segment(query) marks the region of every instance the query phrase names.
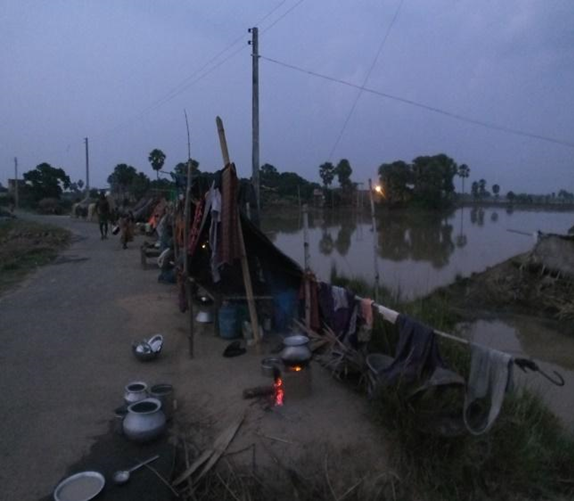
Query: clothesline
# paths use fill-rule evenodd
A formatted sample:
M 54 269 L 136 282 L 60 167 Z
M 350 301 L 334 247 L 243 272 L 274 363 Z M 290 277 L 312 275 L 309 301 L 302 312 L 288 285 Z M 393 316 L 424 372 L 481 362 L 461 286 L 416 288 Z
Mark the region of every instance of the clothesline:
M 400 313 L 382 305 L 373 302 L 372 305 L 383 317 L 386 320 L 394 324 L 395 324 L 398 317 Z M 469 341 L 460 337 L 447 333 L 437 330 L 433 330 L 436 334 L 442 337 L 450 339 L 466 345 L 470 345 Z M 356 295 L 356 298 L 360 301 L 364 299 Z

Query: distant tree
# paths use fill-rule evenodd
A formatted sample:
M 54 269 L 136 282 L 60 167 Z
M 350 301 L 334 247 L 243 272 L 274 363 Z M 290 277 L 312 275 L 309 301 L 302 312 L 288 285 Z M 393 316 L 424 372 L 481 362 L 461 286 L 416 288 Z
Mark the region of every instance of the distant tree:
M 382 164 L 378 169 L 379 179 L 380 183 L 384 190 L 385 200 L 390 204 L 404 203 L 408 201 L 413 190 L 408 186 L 413 183 L 413 173 L 410 165 L 403 161 L 393 161 L 395 162 Z
M 478 194 L 479 198 L 486 198 L 487 196 L 487 192 L 486 188 L 487 184 L 486 180 L 482 179 L 480 179 L 478 183 Z
M 150 189 L 150 179 L 142 172 L 138 172 L 136 176 L 132 178 L 131 183 L 131 189 L 130 187 L 132 193 L 136 199 L 140 199 L 145 196 L 146 192 Z
M 335 166 L 330 162 L 325 162 L 319 166 L 319 174 L 323 183 L 324 187 L 327 188 L 331 185 L 334 179 L 335 175 Z
M 477 181 L 473 181 L 471 187 L 471 193 L 474 199 L 478 199 L 479 195 L 479 185 Z
M 113 192 L 120 192 L 124 196 L 126 191 L 131 187 L 134 179 L 137 175 L 137 169 L 124 163 L 123 163 L 115 166 L 114 170 L 110 176 L 108 176 L 107 180 L 111 187 Z
M 271 164 L 266 163 L 261 166 L 260 171 L 260 181 L 261 185 L 268 187 L 276 188 L 278 186 L 280 175 L 277 169 Z
M 188 166 L 187 162 L 180 162 L 174 167 L 173 171 L 178 175 L 181 175 L 186 176 L 187 174 L 187 166 Z M 191 160 L 192 174 L 195 174 L 199 172 L 199 162 L 194 159 L 189 159 Z
M 52 198 L 59 199 L 63 189 L 68 189 L 71 182 L 69 177 L 63 169 L 53 167 L 47 163 L 41 163 L 33 170 L 24 173 L 23 178 L 30 187 L 31 195 L 35 202 L 45 198 Z
M 515 200 L 516 196 L 514 192 L 513 191 L 509 191 L 506 196 L 507 200 L 512 203 Z
M 465 179 L 469 177 L 470 172 L 470 168 L 465 164 L 463 164 L 458 167 L 457 175 L 461 178 L 462 182 L 462 194 L 464 197 L 465 190 L 464 186 L 465 182 Z
M 492 190 L 496 198 L 498 199 L 500 190 L 500 186 L 497 184 L 495 184 L 492 186 Z
M 82 190 L 84 186 L 84 181 L 80 179 L 79 179 L 77 183 L 78 188 L 81 190 Z
M 341 159 L 335 168 L 335 172 L 337 176 L 340 186 L 345 189 L 352 188 L 351 176 L 353 171 L 349 161 L 346 159 Z
M 453 159 L 444 154 L 430 156 L 421 156 L 414 159 L 412 164 L 414 189 L 413 194 L 416 201 L 423 206 L 431 208 L 439 208 L 447 206 L 451 203 L 454 195 L 454 185 L 453 180 L 458 171 L 457 165 Z
M 154 149 L 149 153 L 148 159 L 152 167 L 152 169 L 156 171 L 156 176 L 159 181 L 159 172 L 163 166 L 166 158 L 166 155 L 159 149 Z

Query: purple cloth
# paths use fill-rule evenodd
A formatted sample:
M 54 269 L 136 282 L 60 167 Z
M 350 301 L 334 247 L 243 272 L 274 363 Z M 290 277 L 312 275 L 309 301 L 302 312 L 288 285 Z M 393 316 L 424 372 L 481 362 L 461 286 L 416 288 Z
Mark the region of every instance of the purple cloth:
M 430 376 L 437 367 L 446 368 L 440 354 L 434 331 L 430 328 L 408 317 L 401 314 L 397 319 L 396 323 L 400 331 L 400 337 L 395 354 L 395 358 L 392 364 L 380 374 L 380 380 L 384 383 L 391 385 L 399 382 L 404 383 L 411 383 L 423 377 Z

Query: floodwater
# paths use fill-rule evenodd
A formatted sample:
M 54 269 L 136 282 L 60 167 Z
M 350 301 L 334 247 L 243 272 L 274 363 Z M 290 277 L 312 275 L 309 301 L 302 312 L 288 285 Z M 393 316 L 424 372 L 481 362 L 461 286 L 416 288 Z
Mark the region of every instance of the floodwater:
M 466 323 L 459 326 L 466 337 L 470 340 L 508 353 L 515 357 L 525 357 L 534 359 L 542 370 L 553 378 L 557 378 L 552 372 L 556 371 L 565 379 L 565 385 L 561 387 L 555 386 L 538 373 L 523 373 L 518 367 L 514 367 L 515 382 L 521 385 L 525 385 L 540 395 L 558 417 L 570 428 L 574 427 L 574 394 L 571 389 L 574 384 L 574 338 L 560 333 L 552 322 L 528 317 L 514 316 L 492 320 L 481 320 L 471 323 Z
M 467 277 L 474 272 L 480 272 L 513 256 L 530 250 L 534 242 L 533 234 L 537 231 L 552 233 L 566 233 L 574 224 L 574 212 L 509 210 L 504 208 L 460 208 L 449 213 L 410 211 L 390 212 L 378 218 L 377 225 L 378 234 L 376 256 L 380 277 L 380 283 L 405 299 L 423 296 L 437 287 L 452 283 L 457 276 Z M 375 254 L 371 221 L 368 212 L 360 213 L 350 211 L 314 211 L 309 214 L 310 267 L 321 280 L 328 280 L 333 266 L 342 274 L 352 277 L 360 277 L 374 283 L 375 271 Z M 279 248 L 302 265 L 304 264 L 304 243 L 302 214 L 295 212 L 283 214 L 273 213 L 264 215 L 261 227 Z

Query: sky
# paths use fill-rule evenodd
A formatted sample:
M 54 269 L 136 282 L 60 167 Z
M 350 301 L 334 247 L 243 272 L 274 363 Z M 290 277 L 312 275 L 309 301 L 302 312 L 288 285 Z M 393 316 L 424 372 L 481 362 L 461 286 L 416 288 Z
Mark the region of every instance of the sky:
M 16 156 L 20 174 L 43 162 L 65 169 L 73 181 L 85 180 L 85 137 L 89 138 L 91 186 L 104 188 L 115 165 L 124 162 L 154 177 L 147 155 L 156 147 L 166 153 L 166 171 L 187 158 L 188 149 L 184 109 L 189 117 L 192 157 L 200 162 L 200 170 L 212 171 L 223 167 L 214 117 L 223 117 L 231 156 L 241 176 L 251 176 L 251 130 L 252 62 L 248 28 L 259 26 L 259 52 L 262 56 L 334 79 L 328 80 L 260 58 L 260 163 L 272 163 L 279 171 L 293 171 L 308 179 L 319 182 L 318 166 L 326 161 L 350 160 L 353 181 L 367 183 L 382 163 L 444 153 L 472 169 L 465 186 L 481 178 L 500 185 L 502 191 L 545 193 L 574 189 L 574 2 L 567 0 L 192 0 L 0 0 L 0 184 L 13 177 Z M 335 82 L 339 80 L 477 121 L 550 139 L 555 142 L 489 128 Z

